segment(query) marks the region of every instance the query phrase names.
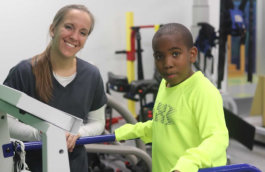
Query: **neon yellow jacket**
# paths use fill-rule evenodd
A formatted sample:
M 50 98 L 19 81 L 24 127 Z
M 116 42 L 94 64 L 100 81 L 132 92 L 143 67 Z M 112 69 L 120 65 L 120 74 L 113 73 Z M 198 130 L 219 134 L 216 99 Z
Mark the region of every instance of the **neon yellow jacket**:
M 139 122 L 134 125 L 130 124 L 126 124 L 115 131 L 116 138 L 118 141 L 136 138 L 141 138 L 145 143 L 152 142 L 152 172 L 167 172 L 177 170 L 184 172 L 197 172 L 198 169 L 217 166 L 226 165 L 226 149 L 228 145 L 228 131 L 226 127 L 224 116 L 222 98 L 219 92 L 213 84 L 200 72 L 196 72 L 192 76 L 176 86 L 169 88 L 166 87 L 166 81 L 162 79 L 153 111 L 154 116 L 152 121 L 148 121 L 144 123 Z

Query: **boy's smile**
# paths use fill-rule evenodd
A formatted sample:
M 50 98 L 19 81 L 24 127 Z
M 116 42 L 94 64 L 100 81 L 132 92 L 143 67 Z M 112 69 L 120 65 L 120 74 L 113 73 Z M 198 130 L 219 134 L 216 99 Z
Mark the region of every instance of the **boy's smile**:
M 195 47 L 189 48 L 185 45 L 181 35 L 177 33 L 173 33 L 175 34 L 164 34 L 157 38 L 153 46 L 155 62 L 157 68 L 162 77 L 167 81 L 167 85 L 171 87 L 180 83 L 192 75 L 193 71 L 192 72 L 191 64 L 195 62 L 196 60 L 197 50 Z

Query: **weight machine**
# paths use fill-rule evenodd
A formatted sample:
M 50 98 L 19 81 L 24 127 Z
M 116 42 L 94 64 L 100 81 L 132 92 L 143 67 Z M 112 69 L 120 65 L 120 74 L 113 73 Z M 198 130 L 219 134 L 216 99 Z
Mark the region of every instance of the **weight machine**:
M 52 172 L 59 171 L 70 172 L 67 145 L 66 147 L 65 131 L 67 131 L 76 134 L 83 121 L 76 117 L 56 109 L 45 104 L 19 91 L 9 87 L 0 84 L 0 141 L 2 153 L 0 153 L 0 163 L 1 171 L 10 172 L 12 171 L 12 157 L 14 154 L 13 149 L 13 145 L 7 143 L 10 143 L 10 138 L 7 118 L 7 114 L 11 115 L 18 119 L 24 123 L 32 126 L 40 131 L 43 145 L 42 153 L 43 163 L 43 172 Z

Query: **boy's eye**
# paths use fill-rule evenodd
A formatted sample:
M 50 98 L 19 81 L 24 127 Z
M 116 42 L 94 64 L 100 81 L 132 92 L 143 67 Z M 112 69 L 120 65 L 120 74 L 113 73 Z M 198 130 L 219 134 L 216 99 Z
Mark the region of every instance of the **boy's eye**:
M 180 55 L 180 53 L 178 52 L 173 52 L 172 55 L 174 57 L 176 57 Z
M 160 54 L 154 54 L 155 61 L 156 60 L 160 60 L 164 57 Z

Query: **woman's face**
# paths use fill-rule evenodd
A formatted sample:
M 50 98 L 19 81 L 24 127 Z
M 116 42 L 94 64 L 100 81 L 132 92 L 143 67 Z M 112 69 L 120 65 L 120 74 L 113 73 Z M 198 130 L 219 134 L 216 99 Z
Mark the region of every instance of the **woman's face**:
M 73 10 L 68 11 L 61 22 L 59 23 L 57 27 L 52 26 L 51 24 L 50 31 L 51 37 L 53 38 L 52 43 L 51 52 L 52 50 L 54 55 L 65 57 L 75 57 L 76 53 L 78 53 L 84 46 L 88 36 L 89 31 L 91 27 L 91 18 L 87 12 L 75 9 L 71 9 Z

